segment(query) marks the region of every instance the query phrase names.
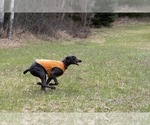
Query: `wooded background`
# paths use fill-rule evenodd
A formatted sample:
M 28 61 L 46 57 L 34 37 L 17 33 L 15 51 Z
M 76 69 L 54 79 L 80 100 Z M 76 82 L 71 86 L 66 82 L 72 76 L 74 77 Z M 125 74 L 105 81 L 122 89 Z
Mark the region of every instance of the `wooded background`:
M 97 28 L 104 27 L 102 26 L 108 27 L 112 26 L 112 23 L 117 19 L 121 17 L 127 17 L 131 18 L 136 17 L 136 18 L 140 17 L 150 17 L 150 13 L 146 12 L 142 13 L 127 13 L 113 12 L 114 8 L 113 4 L 123 6 L 129 5 L 127 6 L 137 6 L 142 5 L 144 6 L 147 2 L 148 6 L 150 4 L 149 0 L 143 0 L 145 1 L 138 0 L 134 1 L 126 0 L 111 0 L 113 1 L 107 0 L 95 0 L 93 7 L 92 6 L 91 11 L 93 8 L 93 12 L 75 12 L 77 11 L 70 13 L 66 12 L 54 13 L 51 12 L 47 13 L 40 12 L 25 13 L 15 12 L 15 7 L 14 9 L 15 1 L 16 0 L 0 0 L 0 37 L 3 37 L 2 38 L 6 37 L 11 39 L 14 31 L 18 33 L 30 32 L 31 33 L 38 35 L 44 35 L 55 38 L 59 37 L 56 33 L 57 31 L 61 31 L 66 32 L 71 36 L 73 37 L 77 37 L 86 38 L 90 32 L 90 28 L 96 27 Z M 62 1 L 64 2 L 61 2 L 61 6 L 63 9 L 65 2 L 66 1 Z M 79 8 L 78 4 L 74 2 L 74 7 Z M 107 8 L 108 10 L 109 11 L 105 10 L 104 11 L 103 13 L 103 8 Z M 90 3 L 91 0 L 89 0 Z

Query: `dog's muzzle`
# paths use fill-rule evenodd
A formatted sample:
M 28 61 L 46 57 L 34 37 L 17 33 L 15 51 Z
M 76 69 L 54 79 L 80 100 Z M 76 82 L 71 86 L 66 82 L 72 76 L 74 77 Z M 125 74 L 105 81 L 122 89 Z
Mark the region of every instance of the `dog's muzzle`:
M 83 61 L 78 59 L 73 63 L 76 65 L 80 65 L 77 63 L 81 63 Z

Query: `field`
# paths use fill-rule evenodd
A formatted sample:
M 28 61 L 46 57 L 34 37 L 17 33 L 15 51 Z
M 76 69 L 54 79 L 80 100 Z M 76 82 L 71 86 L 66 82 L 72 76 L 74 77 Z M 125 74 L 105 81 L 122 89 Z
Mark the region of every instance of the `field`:
M 150 25 L 146 24 L 127 25 L 110 28 L 93 29 L 93 32 L 88 39 L 76 39 L 65 41 L 61 41 L 53 42 L 41 40 L 34 41 L 30 40 L 25 40 L 15 46 L 11 46 L 10 44 L 0 47 L 0 56 L 1 60 L 0 65 L 0 112 L 150 112 Z M 58 78 L 59 83 L 60 83 L 56 90 L 47 89 L 46 92 L 41 91 L 39 86 L 35 84 L 40 80 L 32 76 L 29 73 L 24 76 L 22 72 L 36 59 L 39 58 L 61 60 L 68 55 L 75 55 L 83 61 L 79 66 L 70 66 L 62 76 Z

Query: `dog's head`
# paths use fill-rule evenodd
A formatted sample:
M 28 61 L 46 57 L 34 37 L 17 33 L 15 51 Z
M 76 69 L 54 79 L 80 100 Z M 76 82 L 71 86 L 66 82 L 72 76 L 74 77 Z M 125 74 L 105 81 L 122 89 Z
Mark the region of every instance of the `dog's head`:
M 78 60 L 76 56 L 67 56 L 63 61 L 66 65 L 67 63 L 67 67 L 68 66 L 72 64 L 78 65 L 80 64 L 77 64 L 82 62 L 79 58 Z

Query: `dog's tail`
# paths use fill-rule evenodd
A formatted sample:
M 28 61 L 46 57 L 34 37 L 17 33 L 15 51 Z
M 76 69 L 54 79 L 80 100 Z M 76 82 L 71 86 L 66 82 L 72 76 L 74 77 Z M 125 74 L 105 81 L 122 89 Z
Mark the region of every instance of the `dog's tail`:
M 22 73 L 25 74 L 29 71 L 31 70 L 29 69 L 27 69 Z

